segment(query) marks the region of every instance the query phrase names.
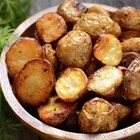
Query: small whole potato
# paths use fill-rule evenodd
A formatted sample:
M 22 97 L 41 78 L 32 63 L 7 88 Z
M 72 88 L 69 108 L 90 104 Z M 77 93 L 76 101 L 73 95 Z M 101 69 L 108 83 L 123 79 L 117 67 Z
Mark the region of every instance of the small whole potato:
M 95 97 L 86 102 L 83 106 L 81 111 L 79 115 L 79 119 L 78 120 L 81 131 L 85 133 L 90 133 L 103 132 L 107 132 L 115 130 L 118 124 L 118 113 L 114 106 L 112 105 L 107 101 L 101 98 Z
M 117 37 L 121 34 L 121 30 L 120 26 L 109 17 L 101 14 L 95 13 L 87 13 L 83 15 L 74 26 L 73 29 L 75 30 L 79 30 L 84 31 L 90 35 L 94 39 L 96 39 L 103 34 L 112 34 L 116 36 Z
M 92 51 L 92 42 L 90 36 L 86 33 L 82 31 L 77 30 L 73 30 L 73 31 L 68 32 L 68 34 L 67 34 L 59 40 L 59 41 L 56 48 L 56 53 L 58 57 L 58 58 L 63 65 L 67 67 L 75 67 L 82 68 L 82 69 L 86 67 L 86 66 L 89 62 L 91 57 Z

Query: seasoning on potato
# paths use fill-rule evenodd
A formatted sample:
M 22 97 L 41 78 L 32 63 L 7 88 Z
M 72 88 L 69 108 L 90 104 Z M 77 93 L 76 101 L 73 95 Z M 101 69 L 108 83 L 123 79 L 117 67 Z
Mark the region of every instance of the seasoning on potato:
M 33 59 L 25 64 L 24 66 L 15 78 L 13 83 L 13 87 L 15 94 L 19 100 L 22 104 L 28 104 L 26 105 L 36 106 L 43 102 L 45 102 L 49 97 L 54 87 L 55 81 L 55 77 L 53 69 L 49 61 L 40 59 Z
M 97 94 L 105 98 L 112 98 L 114 95 L 114 93 L 116 89 L 121 83 L 123 78 L 123 74 L 122 74 L 121 70 L 117 69 L 116 67 L 110 66 L 103 66 L 92 74 L 89 79 L 87 88 L 88 88 L 89 91 L 93 91 Z
M 93 98 L 85 103 L 83 106 L 81 111 L 79 115 L 79 125 L 82 132 L 87 133 L 107 132 L 115 130 L 118 124 L 118 113 L 114 106 L 112 105 L 107 101 L 101 98 L 96 98 L 98 97 L 94 98 Z
M 74 113 L 77 107 L 77 103 L 67 103 L 63 101 L 57 96 L 56 95 L 51 97 L 50 98 L 45 104 L 44 104 L 39 107 L 38 110 L 39 117 L 43 122 L 52 126 L 57 126 L 61 124 L 62 123 Z
M 85 93 L 88 80 L 86 75 L 85 74 L 81 69 L 77 68 L 68 68 L 66 69 L 61 73 L 56 82 L 55 85 L 56 92 L 57 94 L 63 101 L 68 102 L 72 102 L 76 101 L 81 98 L 84 94 Z
M 58 39 L 67 32 L 67 26 L 65 21 L 61 16 L 54 12 L 50 12 L 52 13 L 47 13 L 45 14 L 37 20 L 36 25 L 36 30 L 38 35 L 42 40 L 43 41 L 46 43 L 50 43 L 57 40 Z
M 92 42 L 90 36 L 86 33 L 82 31 L 77 30 L 73 30 L 73 31 L 68 32 L 68 34 L 67 34 L 59 40 L 56 49 L 56 53 L 58 57 L 58 58 L 63 65 L 67 67 L 76 67 L 84 69 L 89 62 L 91 57 L 92 51 Z
M 101 36 L 96 42 L 93 49 L 93 53 L 96 59 L 100 61 L 103 64 L 112 66 L 116 66 L 121 62 L 122 56 L 122 46 L 119 40 L 114 36 L 110 34 L 105 34 Z
M 82 15 L 84 15 L 84 14 L 87 10 L 87 8 L 81 3 L 76 0 L 64 0 L 59 6 L 57 10 L 57 13 L 61 15 L 65 20 L 65 21 L 69 23 L 74 24 L 79 20 Z
M 6 54 L 6 62 L 10 76 L 14 78 L 19 72 L 28 61 L 34 58 L 42 58 L 43 54 L 43 51 L 41 46 L 38 42 L 38 41 L 33 38 L 26 37 L 22 37 L 19 39 L 11 46 Z
M 74 26 L 73 29 L 74 30 L 80 30 L 85 32 L 89 34 L 92 38 L 96 40 L 97 38 L 103 34 L 112 34 L 116 36 L 117 37 L 121 34 L 121 30 L 120 26 L 109 17 L 101 14 L 93 13 L 87 13 L 83 15 Z

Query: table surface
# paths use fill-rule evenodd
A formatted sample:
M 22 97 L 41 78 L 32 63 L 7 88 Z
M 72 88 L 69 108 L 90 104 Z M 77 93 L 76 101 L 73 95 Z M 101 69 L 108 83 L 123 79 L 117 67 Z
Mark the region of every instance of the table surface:
M 140 0 L 79 0 L 79 1 L 83 2 L 87 3 L 85 2 L 97 3 L 104 4 L 116 7 L 128 6 L 132 6 L 136 8 L 139 8 L 140 10 Z M 30 10 L 31 15 L 32 15 L 38 12 L 39 11 L 40 11 L 49 7 L 57 5 L 64 0 L 32 0 L 32 4 L 31 11 Z M 16 139 L 17 140 L 42 140 L 42 138 L 41 138 L 32 132 L 27 128 L 22 128 L 15 132 L 16 131 L 12 132 Z M 138 139 L 140 138 L 139 136 Z

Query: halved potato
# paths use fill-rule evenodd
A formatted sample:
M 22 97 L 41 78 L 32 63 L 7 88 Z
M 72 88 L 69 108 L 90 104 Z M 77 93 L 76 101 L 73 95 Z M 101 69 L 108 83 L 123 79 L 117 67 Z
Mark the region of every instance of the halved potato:
M 38 109 L 39 118 L 45 123 L 50 125 L 53 126 L 57 126 L 61 124 L 62 123 L 74 113 L 77 107 L 77 103 L 67 103 L 63 101 L 56 95 L 51 97 L 50 98 L 45 104 L 40 106 Z
M 116 89 L 121 83 L 123 78 L 123 74 L 122 74 L 121 70 L 117 69 L 116 67 L 110 66 L 105 66 L 103 67 L 102 67 L 96 71 L 96 72 L 91 75 L 88 82 L 88 86 L 87 87 L 89 91 L 93 91 L 95 92 L 99 95 L 106 98 L 112 98 Z
M 49 13 L 45 14 L 37 20 L 36 25 L 36 29 L 37 33 L 42 40 L 46 43 L 50 43 L 57 40 L 58 39 L 67 32 L 67 26 L 65 21 L 61 16 L 54 12 Z
M 96 59 L 100 61 L 102 63 L 106 65 L 116 66 L 121 62 L 122 56 L 122 46 L 119 40 L 114 36 L 110 34 L 105 34 L 103 35 L 97 40 L 93 49 L 93 53 Z
M 43 50 L 39 43 L 38 42 L 38 41 L 33 38 L 26 37 L 22 37 L 20 38 L 11 46 L 6 54 L 6 62 L 10 76 L 14 78 L 19 72 L 28 61 L 34 58 L 42 58 L 43 54 Z
M 25 64 L 25 65 L 18 74 L 15 78 L 13 83 L 13 87 L 15 94 L 21 103 L 33 106 L 39 105 L 41 103 L 45 101 L 49 98 L 54 87 L 55 81 L 55 77 L 53 69 L 49 61 L 41 59 L 34 59 Z
M 83 106 L 81 111 L 79 115 L 79 125 L 82 132 L 89 133 L 103 132 L 107 132 L 115 130 L 118 124 L 118 113 L 114 106 L 112 105 L 107 101 L 101 98 L 96 98 L 98 97 L 94 98 L 93 98 L 85 103 Z
M 77 68 L 68 68 L 64 70 L 60 75 L 58 79 L 55 84 L 55 87 L 57 95 L 64 101 L 67 102 L 72 102 L 76 101 L 83 96 L 86 90 L 86 88 L 88 80 L 85 74 L 81 69 Z

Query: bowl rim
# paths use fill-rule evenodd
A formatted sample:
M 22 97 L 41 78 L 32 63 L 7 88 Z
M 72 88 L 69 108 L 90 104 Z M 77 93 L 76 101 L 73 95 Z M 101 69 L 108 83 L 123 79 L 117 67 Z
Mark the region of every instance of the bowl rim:
M 115 139 L 120 139 L 132 136 L 133 135 L 140 133 L 140 122 L 138 122 L 128 127 L 118 130 L 112 132 L 97 134 L 86 134 L 70 132 L 58 129 L 43 123 L 43 122 L 34 117 L 25 110 L 19 102 L 15 96 L 12 90 L 12 88 L 9 81 L 7 67 L 5 61 L 5 57 L 6 53 L 11 45 L 17 40 L 17 38 L 21 36 L 25 30 L 27 30 L 31 25 L 35 23 L 37 19 L 43 15 L 44 13 L 51 12 L 55 12 L 58 6 L 54 6 L 43 10 L 32 16 L 19 25 L 11 36 L 8 43 L 4 48 L 1 55 L 0 66 L 0 81 L 2 90 L 5 98 L 8 104 L 13 111 L 16 115 L 19 120 L 28 127 L 32 129 L 40 135 L 40 132 L 42 136 L 48 137 L 52 136 L 53 138 L 57 138 L 62 140 L 64 139 L 75 140 L 86 140 L 84 139 L 92 140 L 93 138 L 95 139 L 102 140 L 106 140 L 111 138 L 112 140 Z M 107 10 L 108 10 L 111 12 L 112 12 L 118 9 L 117 8 L 106 5 L 101 4 L 89 3 L 83 3 L 88 7 L 95 5 L 100 6 Z M 26 29 L 25 27 L 26 24 Z

